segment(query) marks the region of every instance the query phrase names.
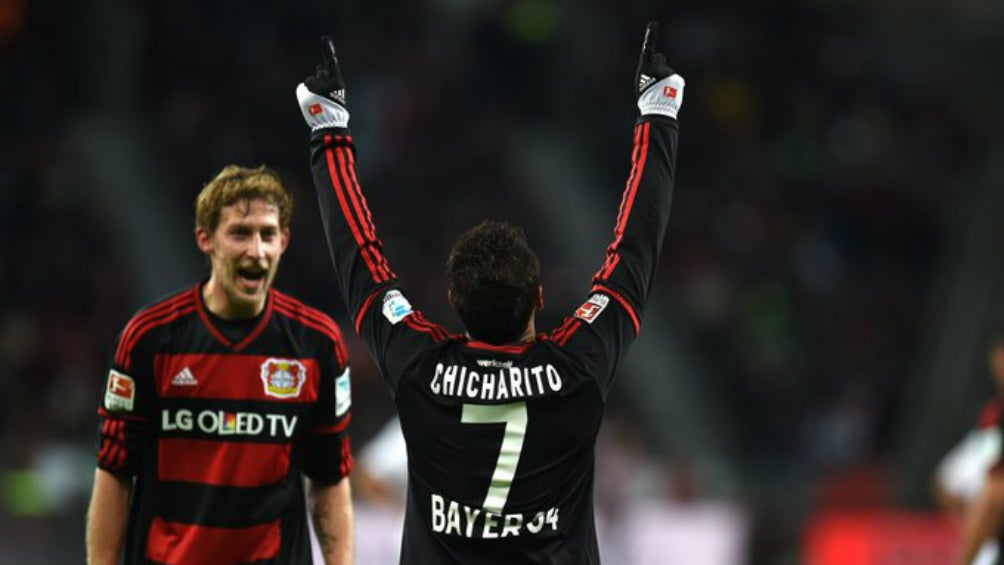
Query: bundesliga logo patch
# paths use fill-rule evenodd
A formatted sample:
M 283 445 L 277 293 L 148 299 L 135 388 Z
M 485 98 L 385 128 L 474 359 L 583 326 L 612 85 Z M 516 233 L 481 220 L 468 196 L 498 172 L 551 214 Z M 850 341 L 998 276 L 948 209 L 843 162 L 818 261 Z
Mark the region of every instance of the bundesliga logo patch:
M 335 381 L 336 411 L 336 416 L 340 417 L 348 411 L 351 405 L 351 396 L 350 371 L 348 367 Z
M 384 296 L 382 304 L 382 312 L 391 324 L 396 324 L 408 315 L 412 313 L 412 306 L 399 290 L 391 290 Z
M 607 306 L 609 303 L 609 297 L 601 294 L 593 294 L 587 301 L 576 310 L 575 316 L 591 324 Z
M 105 395 L 105 408 L 110 411 L 119 411 L 130 412 L 134 410 L 135 388 L 135 384 L 132 378 L 114 370 L 110 370 Z
M 305 366 L 300 362 L 296 360 L 270 358 L 261 365 L 261 377 L 266 395 L 278 398 L 291 398 L 298 397 L 307 378 L 307 371 Z

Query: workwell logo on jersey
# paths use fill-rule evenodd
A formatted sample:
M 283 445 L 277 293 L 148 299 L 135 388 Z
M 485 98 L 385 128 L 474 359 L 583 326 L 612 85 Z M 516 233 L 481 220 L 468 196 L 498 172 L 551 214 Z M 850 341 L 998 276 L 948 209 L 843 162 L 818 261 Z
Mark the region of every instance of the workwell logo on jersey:
M 409 302 L 399 290 L 391 290 L 385 294 L 382 304 L 382 312 L 391 324 L 396 324 L 412 312 L 412 307 Z
M 307 371 L 305 366 L 297 360 L 270 358 L 261 364 L 261 377 L 266 395 L 278 398 L 293 398 L 299 396 L 302 388 L 307 379 Z
M 609 303 L 609 297 L 602 294 L 593 294 L 587 301 L 576 310 L 575 316 L 591 324 L 607 306 Z
M 113 369 L 109 373 L 105 396 L 105 409 L 111 411 L 119 411 L 130 412 L 134 410 L 135 388 L 135 383 L 132 378 Z

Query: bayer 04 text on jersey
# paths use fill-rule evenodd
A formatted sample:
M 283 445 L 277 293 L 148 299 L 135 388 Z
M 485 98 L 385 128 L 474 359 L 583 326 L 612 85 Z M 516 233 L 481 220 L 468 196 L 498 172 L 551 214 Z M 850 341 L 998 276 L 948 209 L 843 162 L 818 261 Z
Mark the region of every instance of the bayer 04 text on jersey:
M 447 499 L 440 495 L 431 494 L 431 523 L 433 532 L 446 535 L 452 535 L 470 538 L 489 539 L 535 535 L 548 530 L 558 531 L 559 509 L 555 507 L 533 513 L 495 513 L 480 508 L 472 507 Z

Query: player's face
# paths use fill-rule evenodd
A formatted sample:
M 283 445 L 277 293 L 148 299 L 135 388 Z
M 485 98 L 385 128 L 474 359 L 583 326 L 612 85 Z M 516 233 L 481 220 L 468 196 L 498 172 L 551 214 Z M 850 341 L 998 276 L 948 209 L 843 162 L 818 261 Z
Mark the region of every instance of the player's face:
M 199 229 L 196 234 L 199 247 L 209 258 L 211 265 L 211 276 L 204 292 L 208 306 L 213 313 L 225 318 L 251 317 L 261 312 L 278 267 L 280 257 L 288 245 L 289 231 L 280 227 L 278 207 L 260 199 L 240 201 L 222 209 L 219 223 L 215 231 L 211 234 Z

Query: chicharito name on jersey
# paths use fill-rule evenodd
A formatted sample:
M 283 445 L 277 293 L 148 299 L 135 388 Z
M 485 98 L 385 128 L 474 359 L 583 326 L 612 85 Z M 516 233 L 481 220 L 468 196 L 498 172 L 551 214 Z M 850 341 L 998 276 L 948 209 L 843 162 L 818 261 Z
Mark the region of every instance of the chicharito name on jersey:
M 492 401 L 530 398 L 561 391 L 564 381 L 557 369 L 551 364 L 537 365 L 526 367 L 515 367 L 508 363 L 490 362 L 494 360 L 479 360 L 480 367 L 468 367 L 464 365 L 438 363 L 429 386 L 431 391 L 437 395 L 475 400 Z

